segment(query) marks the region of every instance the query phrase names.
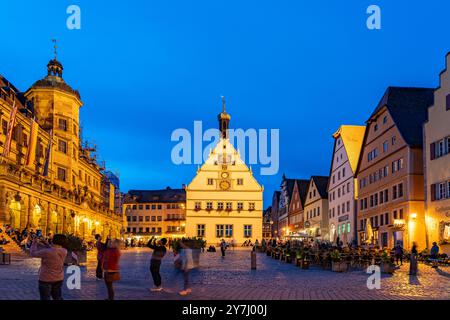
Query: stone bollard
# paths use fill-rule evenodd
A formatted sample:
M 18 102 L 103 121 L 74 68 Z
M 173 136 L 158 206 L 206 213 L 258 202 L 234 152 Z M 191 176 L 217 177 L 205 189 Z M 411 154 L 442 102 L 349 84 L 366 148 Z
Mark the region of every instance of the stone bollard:
M 256 256 L 256 252 L 257 251 L 253 250 L 251 252 L 251 268 L 252 270 L 256 270 L 257 269 Z

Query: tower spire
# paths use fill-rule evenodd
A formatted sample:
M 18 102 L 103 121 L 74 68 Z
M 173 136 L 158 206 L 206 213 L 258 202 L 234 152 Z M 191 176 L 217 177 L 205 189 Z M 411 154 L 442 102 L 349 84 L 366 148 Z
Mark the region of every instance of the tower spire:
M 222 102 L 222 111 L 218 116 L 219 125 L 219 129 L 221 132 L 221 134 L 222 138 L 227 139 L 228 137 L 229 122 L 231 118 L 231 117 L 226 111 L 226 104 L 225 97 L 223 96 L 221 96 Z
M 225 113 L 226 113 L 226 103 L 225 96 L 221 96 L 222 102 L 222 112 Z
M 57 60 L 57 47 L 58 49 L 57 42 L 58 40 L 54 38 L 53 37 L 52 42 L 55 44 L 53 45 L 54 51 L 54 60 Z

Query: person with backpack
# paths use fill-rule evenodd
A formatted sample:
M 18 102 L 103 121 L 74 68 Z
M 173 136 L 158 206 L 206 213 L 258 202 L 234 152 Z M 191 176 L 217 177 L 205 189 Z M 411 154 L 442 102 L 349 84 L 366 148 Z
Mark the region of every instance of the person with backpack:
M 157 243 L 155 237 L 152 237 L 147 244 L 147 247 L 154 250 L 151 257 L 150 270 L 154 283 L 154 287 L 150 289 L 151 291 L 158 292 L 162 291 L 160 270 L 161 262 L 167 251 L 165 246 L 167 242 L 167 238 L 162 238 Z
M 30 253 L 31 257 L 40 258 L 41 260 L 41 265 L 39 271 L 39 288 L 40 300 L 63 300 L 62 295 L 62 286 L 64 279 L 64 262 L 67 255 L 67 250 L 64 248 L 67 244 L 67 236 L 60 234 L 55 234 L 51 245 L 39 239 L 34 235 L 30 249 Z

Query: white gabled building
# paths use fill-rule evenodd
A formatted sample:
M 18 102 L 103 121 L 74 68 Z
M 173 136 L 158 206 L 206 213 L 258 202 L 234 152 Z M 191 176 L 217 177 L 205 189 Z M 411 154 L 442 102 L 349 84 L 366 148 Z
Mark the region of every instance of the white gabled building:
M 365 126 L 358 126 L 342 125 L 333 135 L 334 141 L 334 146 L 331 164 L 329 181 L 328 186 L 328 217 L 330 237 L 330 241 L 336 242 L 338 235 L 340 240 L 346 245 L 356 239 L 356 225 L 357 195 L 356 180 L 354 176 L 358 161 L 364 136 Z

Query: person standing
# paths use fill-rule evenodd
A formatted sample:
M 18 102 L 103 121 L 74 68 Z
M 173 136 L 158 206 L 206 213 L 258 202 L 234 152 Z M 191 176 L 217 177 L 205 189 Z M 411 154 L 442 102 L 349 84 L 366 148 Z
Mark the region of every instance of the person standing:
M 437 268 L 438 266 L 437 261 L 438 263 L 439 247 L 436 242 L 433 242 L 432 249 L 431 247 L 430 254 L 430 258 L 432 262 L 432 268 Z
M 161 281 L 160 268 L 162 260 L 166 253 L 166 247 L 167 239 L 163 238 L 157 242 L 154 236 L 149 241 L 147 245 L 150 249 L 154 249 L 151 258 L 150 266 L 150 270 L 153 280 L 154 284 L 154 288 L 151 288 L 151 291 L 158 292 L 163 290 L 161 285 Z
M 96 276 L 97 280 L 101 280 L 103 278 L 102 261 L 103 257 L 103 253 L 105 250 L 105 244 L 101 242 L 101 236 L 100 234 L 96 234 L 95 237 L 96 241 L 97 257 L 97 261 Z
M 418 253 L 417 246 L 416 242 L 413 242 L 410 259 L 410 270 L 409 274 L 412 275 L 416 275 L 417 273 L 417 255 Z
M 39 270 L 39 288 L 40 300 L 63 300 L 62 295 L 62 286 L 64 278 L 64 261 L 68 252 L 64 247 L 67 243 L 67 239 L 65 235 L 59 234 L 55 234 L 51 245 L 45 242 L 39 241 L 37 237 L 34 237 L 30 249 L 30 253 L 31 257 L 40 258 L 41 260 L 41 266 Z
M 120 255 L 120 239 L 112 240 L 108 239 L 106 243 L 106 248 L 102 255 L 102 268 L 104 272 L 104 279 L 105 283 L 108 293 L 108 300 L 114 300 L 115 294 L 114 290 L 113 283 L 120 280 L 120 269 L 119 265 Z
M 222 239 L 220 245 L 222 259 L 223 258 L 225 257 L 226 246 L 227 246 L 225 241 L 226 240 Z
M 400 242 L 398 241 L 394 249 L 394 251 L 396 262 L 396 264 L 397 266 L 400 260 L 400 265 L 404 264 L 403 263 L 403 249 Z
M 179 292 L 180 295 L 185 296 L 191 293 L 192 291 L 189 285 L 189 278 L 190 272 L 194 267 L 193 257 L 193 253 L 192 249 L 188 247 L 184 240 L 181 240 L 180 243 L 181 248 L 180 253 L 181 266 L 181 270 L 183 273 L 184 285 L 183 290 Z

